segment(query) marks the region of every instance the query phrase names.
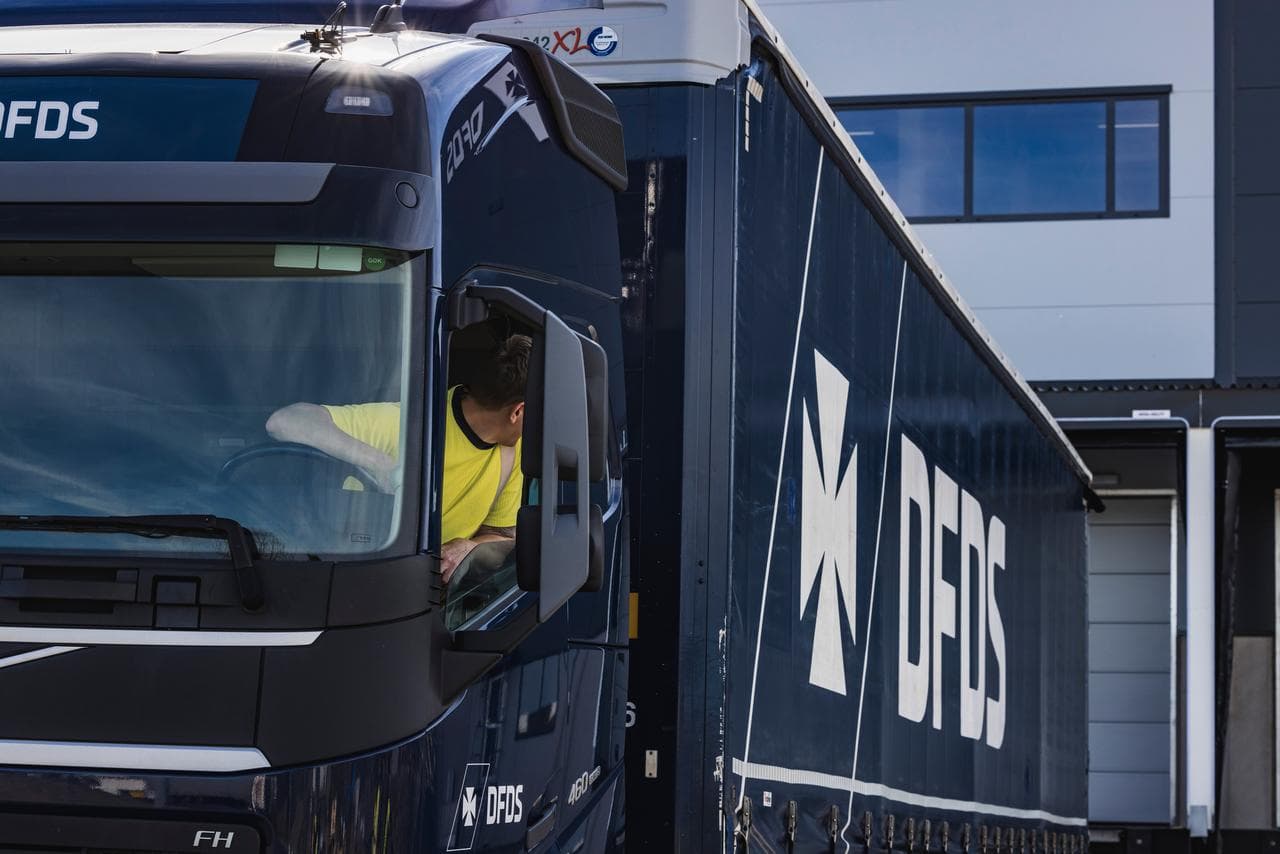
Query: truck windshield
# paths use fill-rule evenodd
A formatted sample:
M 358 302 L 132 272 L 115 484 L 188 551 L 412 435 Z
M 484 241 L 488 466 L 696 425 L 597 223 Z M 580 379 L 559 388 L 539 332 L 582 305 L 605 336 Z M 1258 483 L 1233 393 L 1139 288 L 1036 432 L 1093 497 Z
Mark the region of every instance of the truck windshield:
M 263 557 L 296 558 L 378 552 L 391 547 L 416 515 L 403 497 L 417 495 L 415 455 L 407 454 L 403 420 L 421 397 L 412 361 L 421 348 L 409 319 L 421 298 L 422 256 L 368 247 L 278 244 L 9 244 L 0 248 L 0 515 L 127 516 L 165 514 L 210 514 L 234 519 L 250 530 Z M 226 552 L 217 540 L 162 536 L 147 539 L 120 533 L 0 530 L 0 550 L 77 552 Z M 297 430 L 267 429 L 279 412 L 309 416 Z

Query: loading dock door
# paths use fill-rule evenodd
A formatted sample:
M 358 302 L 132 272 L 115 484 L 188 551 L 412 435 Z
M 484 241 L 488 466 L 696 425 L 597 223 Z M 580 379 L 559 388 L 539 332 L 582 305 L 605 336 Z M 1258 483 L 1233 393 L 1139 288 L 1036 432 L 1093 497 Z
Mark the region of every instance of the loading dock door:
M 1173 701 L 1172 662 L 1173 658 L 1172 609 L 1176 571 L 1176 498 L 1170 494 L 1138 497 L 1105 496 L 1106 513 L 1090 515 L 1089 527 L 1089 821 L 1105 823 L 1170 823 L 1172 815 Z

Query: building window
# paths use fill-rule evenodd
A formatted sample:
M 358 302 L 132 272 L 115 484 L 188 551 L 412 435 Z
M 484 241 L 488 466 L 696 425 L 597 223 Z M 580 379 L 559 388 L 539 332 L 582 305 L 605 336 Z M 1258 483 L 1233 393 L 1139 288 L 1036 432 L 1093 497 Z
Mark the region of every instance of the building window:
M 1081 102 L 1029 104 L 979 105 L 973 107 L 973 194 L 972 213 L 979 216 L 1099 213 L 1106 211 L 1106 103 L 1091 101 Z
M 1168 205 L 1162 200 L 1161 183 L 1166 171 L 1162 164 L 1161 143 L 1162 116 L 1165 104 L 1155 99 L 1116 101 L 1115 106 L 1114 130 L 1115 140 L 1115 210 L 1120 211 L 1134 211 L 1157 210 Z
M 1009 96 L 960 97 L 953 99 L 878 99 L 836 103 L 836 113 L 903 212 L 914 222 L 982 221 L 1168 216 L 1168 87 L 1158 90 L 1074 93 L 1019 93 Z
M 965 110 L 961 106 L 858 110 L 856 123 L 848 125 L 855 141 L 902 209 L 924 217 L 958 217 L 964 214 Z

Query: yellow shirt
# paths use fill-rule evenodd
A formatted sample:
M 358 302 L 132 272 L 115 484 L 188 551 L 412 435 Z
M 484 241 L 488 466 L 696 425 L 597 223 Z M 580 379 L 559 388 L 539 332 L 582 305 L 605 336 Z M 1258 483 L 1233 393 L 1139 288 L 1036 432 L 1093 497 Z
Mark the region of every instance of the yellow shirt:
M 516 444 L 512 471 L 501 495 L 496 495 L 501 476 L 501 453 L 498 446 L 485 446 L 461 421 L 460 408 L 454 403 L 457 386 L 449 390 L 446 401 L 441 533 L 442 542 L 474 536 L 481 526 L 504 528 L 515 526 L 517 512 L 522 503 L 523 480 L 520 468 L 521 442 Z M 400 404 L 388 402 L 325 407 L 339 429 L 356 439 L 398 460 L 400 441 Z

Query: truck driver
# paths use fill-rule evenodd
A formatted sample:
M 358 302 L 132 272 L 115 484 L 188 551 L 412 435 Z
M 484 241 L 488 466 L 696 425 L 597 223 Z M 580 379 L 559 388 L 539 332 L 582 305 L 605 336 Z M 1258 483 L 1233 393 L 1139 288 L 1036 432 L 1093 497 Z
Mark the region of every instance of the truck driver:
M 512 335 L 488 354 L 487 363 L 479 367 L 472 382 L 451 387 L 447 392 L 442 485 L 441 554 L 443 579 L 447 584 L 456 568 L 478 543 L 514 539 L 517 512 L 523 499 L 520 454 L 526 380 L 532 341 L 525 335 Z M 392 492 L 399 488 L 402 474 L 398 458 L 401 417 L 398 401 L 347 405 L 290 404 L 272 413 L 265 426 L 272 439 L 309 445 L 369 472 L 383 491 Z

